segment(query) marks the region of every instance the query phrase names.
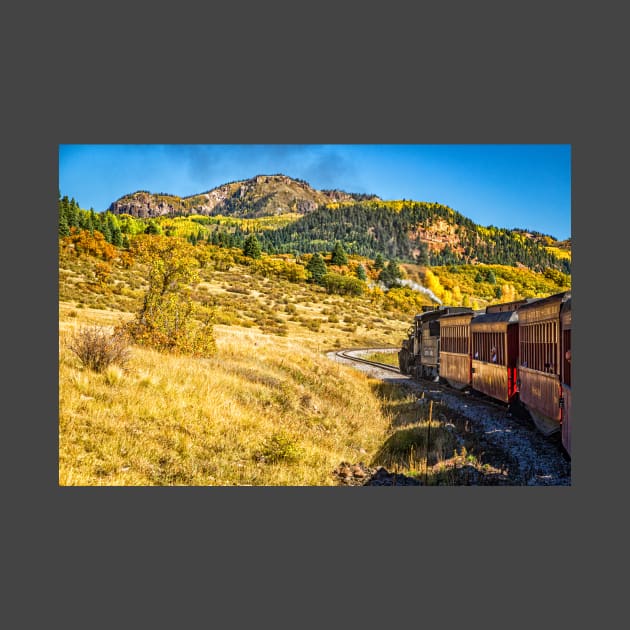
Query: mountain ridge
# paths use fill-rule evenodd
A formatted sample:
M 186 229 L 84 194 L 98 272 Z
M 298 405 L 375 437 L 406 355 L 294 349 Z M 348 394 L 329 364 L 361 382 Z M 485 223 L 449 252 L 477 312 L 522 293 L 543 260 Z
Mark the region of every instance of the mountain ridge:
M 195 214 L 213 216 L 220 214 L 242 218 L 256 218 L 291 213 L 305 214 L 314 210 L 322 204 L 358 201 L 369 199 L 379 200 L 379 196 L 356 193 L 350 193 L 336 189 L 317 190 L 306 181 L 281 174 L 268 175 L 260 174 L 251 178 L 226 183 L 204 192 L 184 197 L 165 193 L 153 193 L 143 190 L 125 195 L 110 204 L 108 210 L 113 214 L 127 214 L 139 218 L 152 218 L 168 215 Z
M 524 266 L 541 271 L 548 267 L 570 274 L 570 239 L 560 243 L 552 236 L 516 227 L 511 229 L 480 225 L 448 206 L 435 202 L 404 200 L 383 200 L 375 195 L 351 193 L 336 189 L 316 190 L 308 182 L 281 174 L 257 175 L 249 179 L 232 181 L 204 192 L 184 197 L 169 194 L 140 191 L 121 197 L 110 205 L 109 212 L 115 215 L 128 215 L 137 219 L 167 220 L 171 217 L 200 215 L 195 220 L 209 221 L 218 216 L 236 220 L 284 217 L 293 217 L 285 226 L 258 234 L 263 249 L 271 253 L 331 251 L 337 241 L 344 243 L 349 252 L 371 257 L 379 253 L 391 258 L 435 265 L 482 263 Z M 237 241 L 244 237 L 239 230 Z

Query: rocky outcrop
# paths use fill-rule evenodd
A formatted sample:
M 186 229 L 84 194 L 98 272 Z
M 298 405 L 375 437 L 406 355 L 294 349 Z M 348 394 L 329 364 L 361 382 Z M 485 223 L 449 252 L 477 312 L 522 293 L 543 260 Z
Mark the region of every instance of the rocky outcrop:
M 337 190 L 331 191 L 320 191 L 313 188 L 306 182 L 283 175 L 258 175 L 251 179 L 228 183 L 203 193 L 187 197 L 181 197 L 161 193 L 157 194 L 144 191 L 139 191 L 116 200 L 108 208 L 114 214 L 127 214 L 141 218 L 175 214 L 223 215 L 250 218 L 290 213 L 306 214 L 315 210 L 318 206 L 333 202 L 352 201 L 361 196 Z

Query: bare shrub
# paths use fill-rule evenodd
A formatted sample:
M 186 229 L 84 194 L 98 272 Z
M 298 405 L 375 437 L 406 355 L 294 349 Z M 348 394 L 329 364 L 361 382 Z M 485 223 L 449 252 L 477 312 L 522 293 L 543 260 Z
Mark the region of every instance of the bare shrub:
M 102 372 L 111 364 L 117 364 L 123 366 L 127 361 L 129 357 L 128 337 L 119 330 L 112 332 L 97 326 L 82 326 L 73 333 L 67 345 L 70 350 L 75 353 L 85 366 L 97 372 Z

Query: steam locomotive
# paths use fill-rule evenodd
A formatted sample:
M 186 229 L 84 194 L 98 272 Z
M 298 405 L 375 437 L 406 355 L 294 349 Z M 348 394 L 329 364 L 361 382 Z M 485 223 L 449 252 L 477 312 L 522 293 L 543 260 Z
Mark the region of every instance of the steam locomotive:
M 527 410 L 538 430 L 546 436 L 561 431 L 562 446 L 570 457 L 571 450 L 571 292 L 566 291 L 544 298 L 532 298 L 488 306 L 479 312 L 465 307 L 425 307 L 422 313 L 416 315 L 398 353 L 399 366 L 402 373 L 418 378 L 444 381 L 459 391 L 468 388 L 508 405 L 519 405 Z

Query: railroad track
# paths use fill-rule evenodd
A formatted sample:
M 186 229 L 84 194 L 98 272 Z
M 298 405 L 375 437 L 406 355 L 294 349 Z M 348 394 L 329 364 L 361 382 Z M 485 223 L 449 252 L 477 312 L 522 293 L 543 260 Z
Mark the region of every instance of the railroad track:
M 393 350 L 390 348 L 366 348 L 360 349 L 344 350 L 336 352 L 336 355 L 345 359 L 369 365 L 390 371 L 400 374 L 399 368 L 391 365 L 372 361 L 359 357 L 347 354 L 351 352 L 375 352 L 387 350 Z
M 343 350 L 336 352 L 337 356 L 351 361 L 365 364 L 399 374 L 415 382 L 425 385 L 433 390 L 449 394 L 458 398 L 486 405 L 493 408 L 505 411 L 510 411 L 510 406 L 492 399 L 479 392 L 470 389 L 458 390 L 443 382 L 426 379 L 415 379 L 411 376 L 407 375 L 402 375 L 399 368 L 388 364 L 372 361 L 349 354 L 353 352 L 370 352 L 375 353 L 393 349 L 391 348 L 358 348 L 347 350 Z
M 356 356 L 352 353 L 374 353 L 387 350 L 391 351 L 395 348 L 388 348 L 356 348 L 340 350 L 334 353 L 339 357 L 353 362 L 365 364 L 400 375 L 403 387 L 405 380 L 420 385 L 423 391 L 423 398 L 425 393 L 430 400 L 437 394 L 439 399 L 458 413 L 467 415 L 466 411 L 461 408 L 462 403 L 464 407 L 493 409 L 507 415 L 510 419 L 510 426 L 516 426 L 530 436 L 534 444 L 541 440 L 545 440 L 545 447 L 553 446 L 564 463 L 571 462 L 562 446 L 558 433 L 550 438 L 544 438 L 538 433 L 528 412 L 518 403 L 511 405 L 494 400 L 473 389 L 457 390 L 447 383 L 428 379 L 417 379 L 409 375 L 403 375 L 398 368 L 391 365 L 368 360 L 360 356 Z M 517 459 L 527 455 L 527 449 L 522 449 L 516 454 Z M 541 460 L 537 458 L 531 465 L 540 465 Z M 473 420 L 473 427 L 479 422 L 478 418 Z M 484 421 L 482 421 L 480 431 L 484 431 Z M 491 424 L 490 433 L 495 430 Z M 446 394 L 443 399 L 439 394 Z

